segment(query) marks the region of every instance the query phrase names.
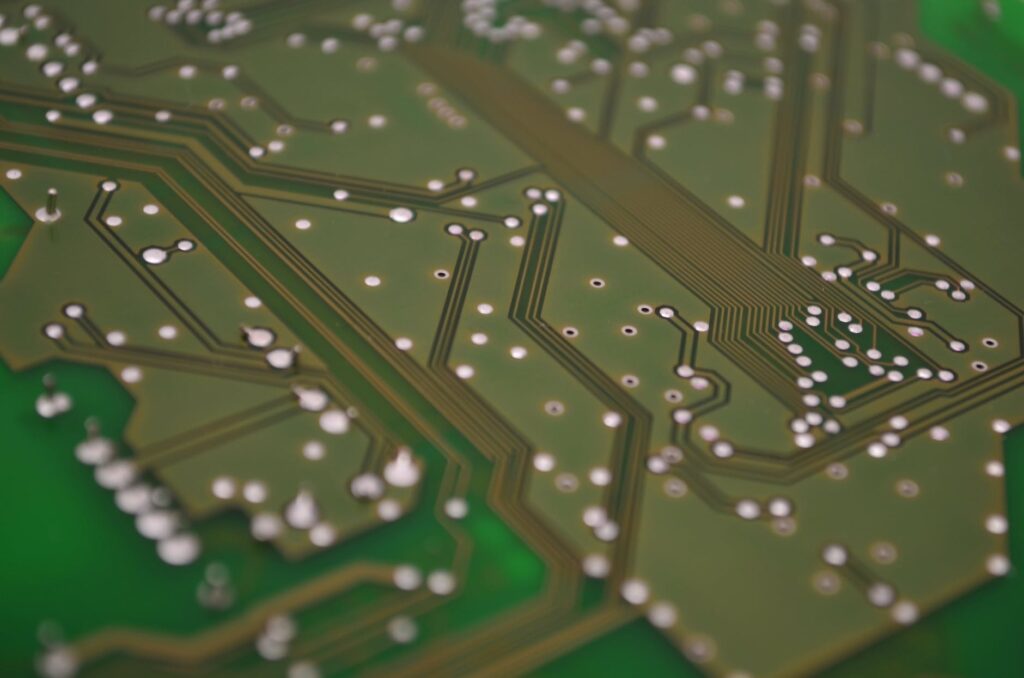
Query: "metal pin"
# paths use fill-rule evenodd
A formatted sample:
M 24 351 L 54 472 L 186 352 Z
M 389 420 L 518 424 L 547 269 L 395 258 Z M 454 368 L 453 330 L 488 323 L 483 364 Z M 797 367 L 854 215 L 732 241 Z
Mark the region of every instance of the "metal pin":
M 68 394 L 57 390 L 57 381 L 54 375 L 47 373 L 42 379 L 44 392 L 37 397 L 35 404 L 37 413 L 42 417 L 46 419 L 50 419 L 71 409 L 72 405 L 72 399 Z
M 51 223 L 57 220 L 61 217 L 61 212 L 58 207 L 58 192 L 56 188 L 50 187 L 47 192 L 47 199 L 45 207 L 38 209 L 35 214 L 37 220 L 44 223 Z

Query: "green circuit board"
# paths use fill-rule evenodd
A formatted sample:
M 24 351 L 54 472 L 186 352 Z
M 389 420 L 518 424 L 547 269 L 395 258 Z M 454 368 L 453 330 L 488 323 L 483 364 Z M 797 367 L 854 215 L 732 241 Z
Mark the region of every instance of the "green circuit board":
M 1024 289 L 1024 205 L 1018 96 L 1024 96 L 1024 2 L 988 0 L 55 0 L 0 3 L 0 425 L 3 486 L 0 673 L 13 676 L 591 676 L 1018 676 L 1024 674 L 1024 548 L 1017 532 L 1024 509 Z

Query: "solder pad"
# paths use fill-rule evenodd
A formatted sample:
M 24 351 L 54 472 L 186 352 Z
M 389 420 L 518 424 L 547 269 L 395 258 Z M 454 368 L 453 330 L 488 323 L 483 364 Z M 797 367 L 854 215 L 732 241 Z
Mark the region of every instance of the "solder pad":
M 0 2 L 0 376 L 5 498 L 2 662 L 5 674 L 126 676 L 559 675 L 879 675 L 1024 673 L 1020 643 L 980 645 L 991 663 L 944 654 L 936 612 L 955 599 L 999 591 L 975 616 L 1023 629 L 1024 584 L 1011 567 L 1003 439 L 1024 416 L 1022 338 L 1024 211 L 1015 87 L 1024 92 L 1024 11 L 1017 3 L 887 0 L 508 0 L 206 1 L 54 0 L 41 4 Z M 886 637 L 910 650 L 864 649 Z

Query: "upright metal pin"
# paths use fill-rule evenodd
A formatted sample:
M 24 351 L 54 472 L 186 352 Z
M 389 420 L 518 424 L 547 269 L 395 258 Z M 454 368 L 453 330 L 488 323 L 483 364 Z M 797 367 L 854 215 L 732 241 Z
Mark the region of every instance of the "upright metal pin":
M 35 214 L 37 220 L 44 223 L 51 223 L 57 220 L 61 217 L 61 212 L 58 207 L 58 192 L 56 188 L 50 187 L 47 192 L 47 200 L 45 206 L 37 210 Z

